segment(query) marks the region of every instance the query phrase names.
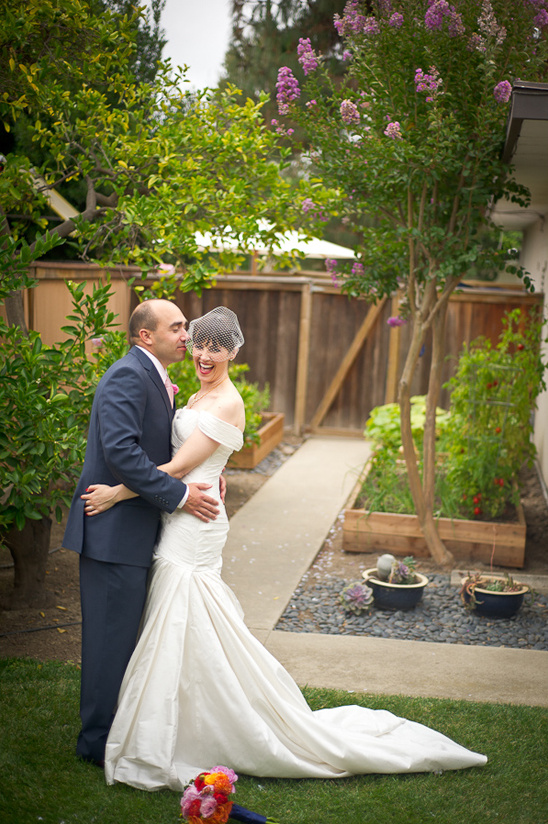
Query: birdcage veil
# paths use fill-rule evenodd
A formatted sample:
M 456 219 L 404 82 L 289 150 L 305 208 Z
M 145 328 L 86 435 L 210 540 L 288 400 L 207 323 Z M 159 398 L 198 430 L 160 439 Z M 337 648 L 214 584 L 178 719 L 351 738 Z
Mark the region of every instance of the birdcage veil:
M 236 314 L 226 307 L 221 306 L 214 309 L 202 316 L 191 321 L 188 330 L 190 338 L 187 342 L 187 349 L 192 356 L 204 350 L 210 359 L 216 362 L 232 359 L 237 353 L 244 342 L 244 338 Z

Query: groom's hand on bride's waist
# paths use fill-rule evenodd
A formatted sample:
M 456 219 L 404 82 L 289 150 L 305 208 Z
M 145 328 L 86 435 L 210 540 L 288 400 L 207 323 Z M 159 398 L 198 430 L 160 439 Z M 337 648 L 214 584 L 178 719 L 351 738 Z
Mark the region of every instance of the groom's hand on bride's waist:
M 195 516 L 205 522 L 215 520 L 219 513 L 219 504 L 216 499 L 207 494 L 207 490 L 211 489 L 211 485 L 203 483 L 192 483 L 188 485 L 189 494 L 183 507 L 184 511 Z

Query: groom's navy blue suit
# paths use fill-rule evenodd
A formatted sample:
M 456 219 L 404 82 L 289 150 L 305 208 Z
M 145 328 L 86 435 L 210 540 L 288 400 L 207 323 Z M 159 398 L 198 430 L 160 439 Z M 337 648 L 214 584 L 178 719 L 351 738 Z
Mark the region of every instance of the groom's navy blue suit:
M 182 499 L 187 486 L 159 470 L 157 466 L 170 461 L 170 433 L 174 411 L 157 369 L 145 352 L 134 346 L 127 355 L 115 363 L 104 375 L 97 388 L 92 409 L 84 467 L 72 502 L 62 546 L 80 553 L 80 579 L 82 610 L 82 680 L 80 709 L 82 724 L 76 752 L 85 759 L 103 761 L 106 740 L 111 723 L 123 674 L 135 645 L 146 594 L 146 581 L 158 530 L 161 509 L 172 513 Z M 115 485 L 121 482 L 141 496 L 119 503 L 100 515 L 86 516 L 81 496 L 91 483 Z

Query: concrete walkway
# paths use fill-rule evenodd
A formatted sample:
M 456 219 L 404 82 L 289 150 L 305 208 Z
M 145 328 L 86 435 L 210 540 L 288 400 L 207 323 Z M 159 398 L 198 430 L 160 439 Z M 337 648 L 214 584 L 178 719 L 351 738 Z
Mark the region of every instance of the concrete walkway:
M 310 566 L 344 505 L 369 454 L 369 447 L 363 439 L 313 437 L 307 440 L 233 517 L 224 557 L 223 577 L 235 592 L 244 610 L 247 625 L 302 686 L 333 688 L 350 691 L 548 706 L 548 651 L 542 651 L 404 641 L 364 637 L 280 632 L 275 628 L 302 576 Z M 543 589 L 547 582 L 536 580 L 537 589 Z

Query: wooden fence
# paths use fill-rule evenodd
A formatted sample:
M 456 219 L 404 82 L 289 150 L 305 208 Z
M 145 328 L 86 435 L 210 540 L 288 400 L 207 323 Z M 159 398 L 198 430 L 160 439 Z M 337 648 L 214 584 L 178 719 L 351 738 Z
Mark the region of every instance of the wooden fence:
M 298 433 L 306 431 L 353 435 L 361 432 L 372 407 L 396 400 L 398 380 L 409 343 L 409 329 L 405 326 L 392 328 L 386 323 L 389 317 L 397 313 L 397 300 L 386 299 L 376 304 L 343 296 L 326 275 L 315 272 L 301 272 L 297 275 L 239 273 L 221 277 L 199 297 L 193 293 L 179 294 L 177 302 L 189 320 L 219 305 L 226 305 L 237 313 L 246 340 L 237 360 L 249 364 L 248 380 L 270 384 L 272 411 L 285 413 L 285 424 Z M 542 303 L 542 296 L 526 294 L 522 289 L 489 287 L 485 285 L 468 285 L 452 296 L 447 317 L 447 357 L 444 374 L 445 381 L 453 374 L 457 358 L 463 344 L 483 334 L 495 343 L 502 328 L 502 317 L 506 311 L 520 306 L 527 311 Z M 28 326 L 40 331 L 46 344 L 61 339 L 60 329 L 70 309 L 70 296 L 63 283 L 64 279 L 87 280 L 88 286 L 104 277 L 104 270 L 83 264 L 45 262 L 35 267 L 39 285 L 27 297 Z M 119 314 L 122 327 L 126 327 L 128 316 L 138 301 L 126 280 L 136 272 L 129 269 L 111 271 L 114 294 L 112 309 Z M 431 352 L 427 341 L 412 387 L 412 394 L 426 394 Z M 448 394 L 444 389 L 440 405 L 448 407 Z

